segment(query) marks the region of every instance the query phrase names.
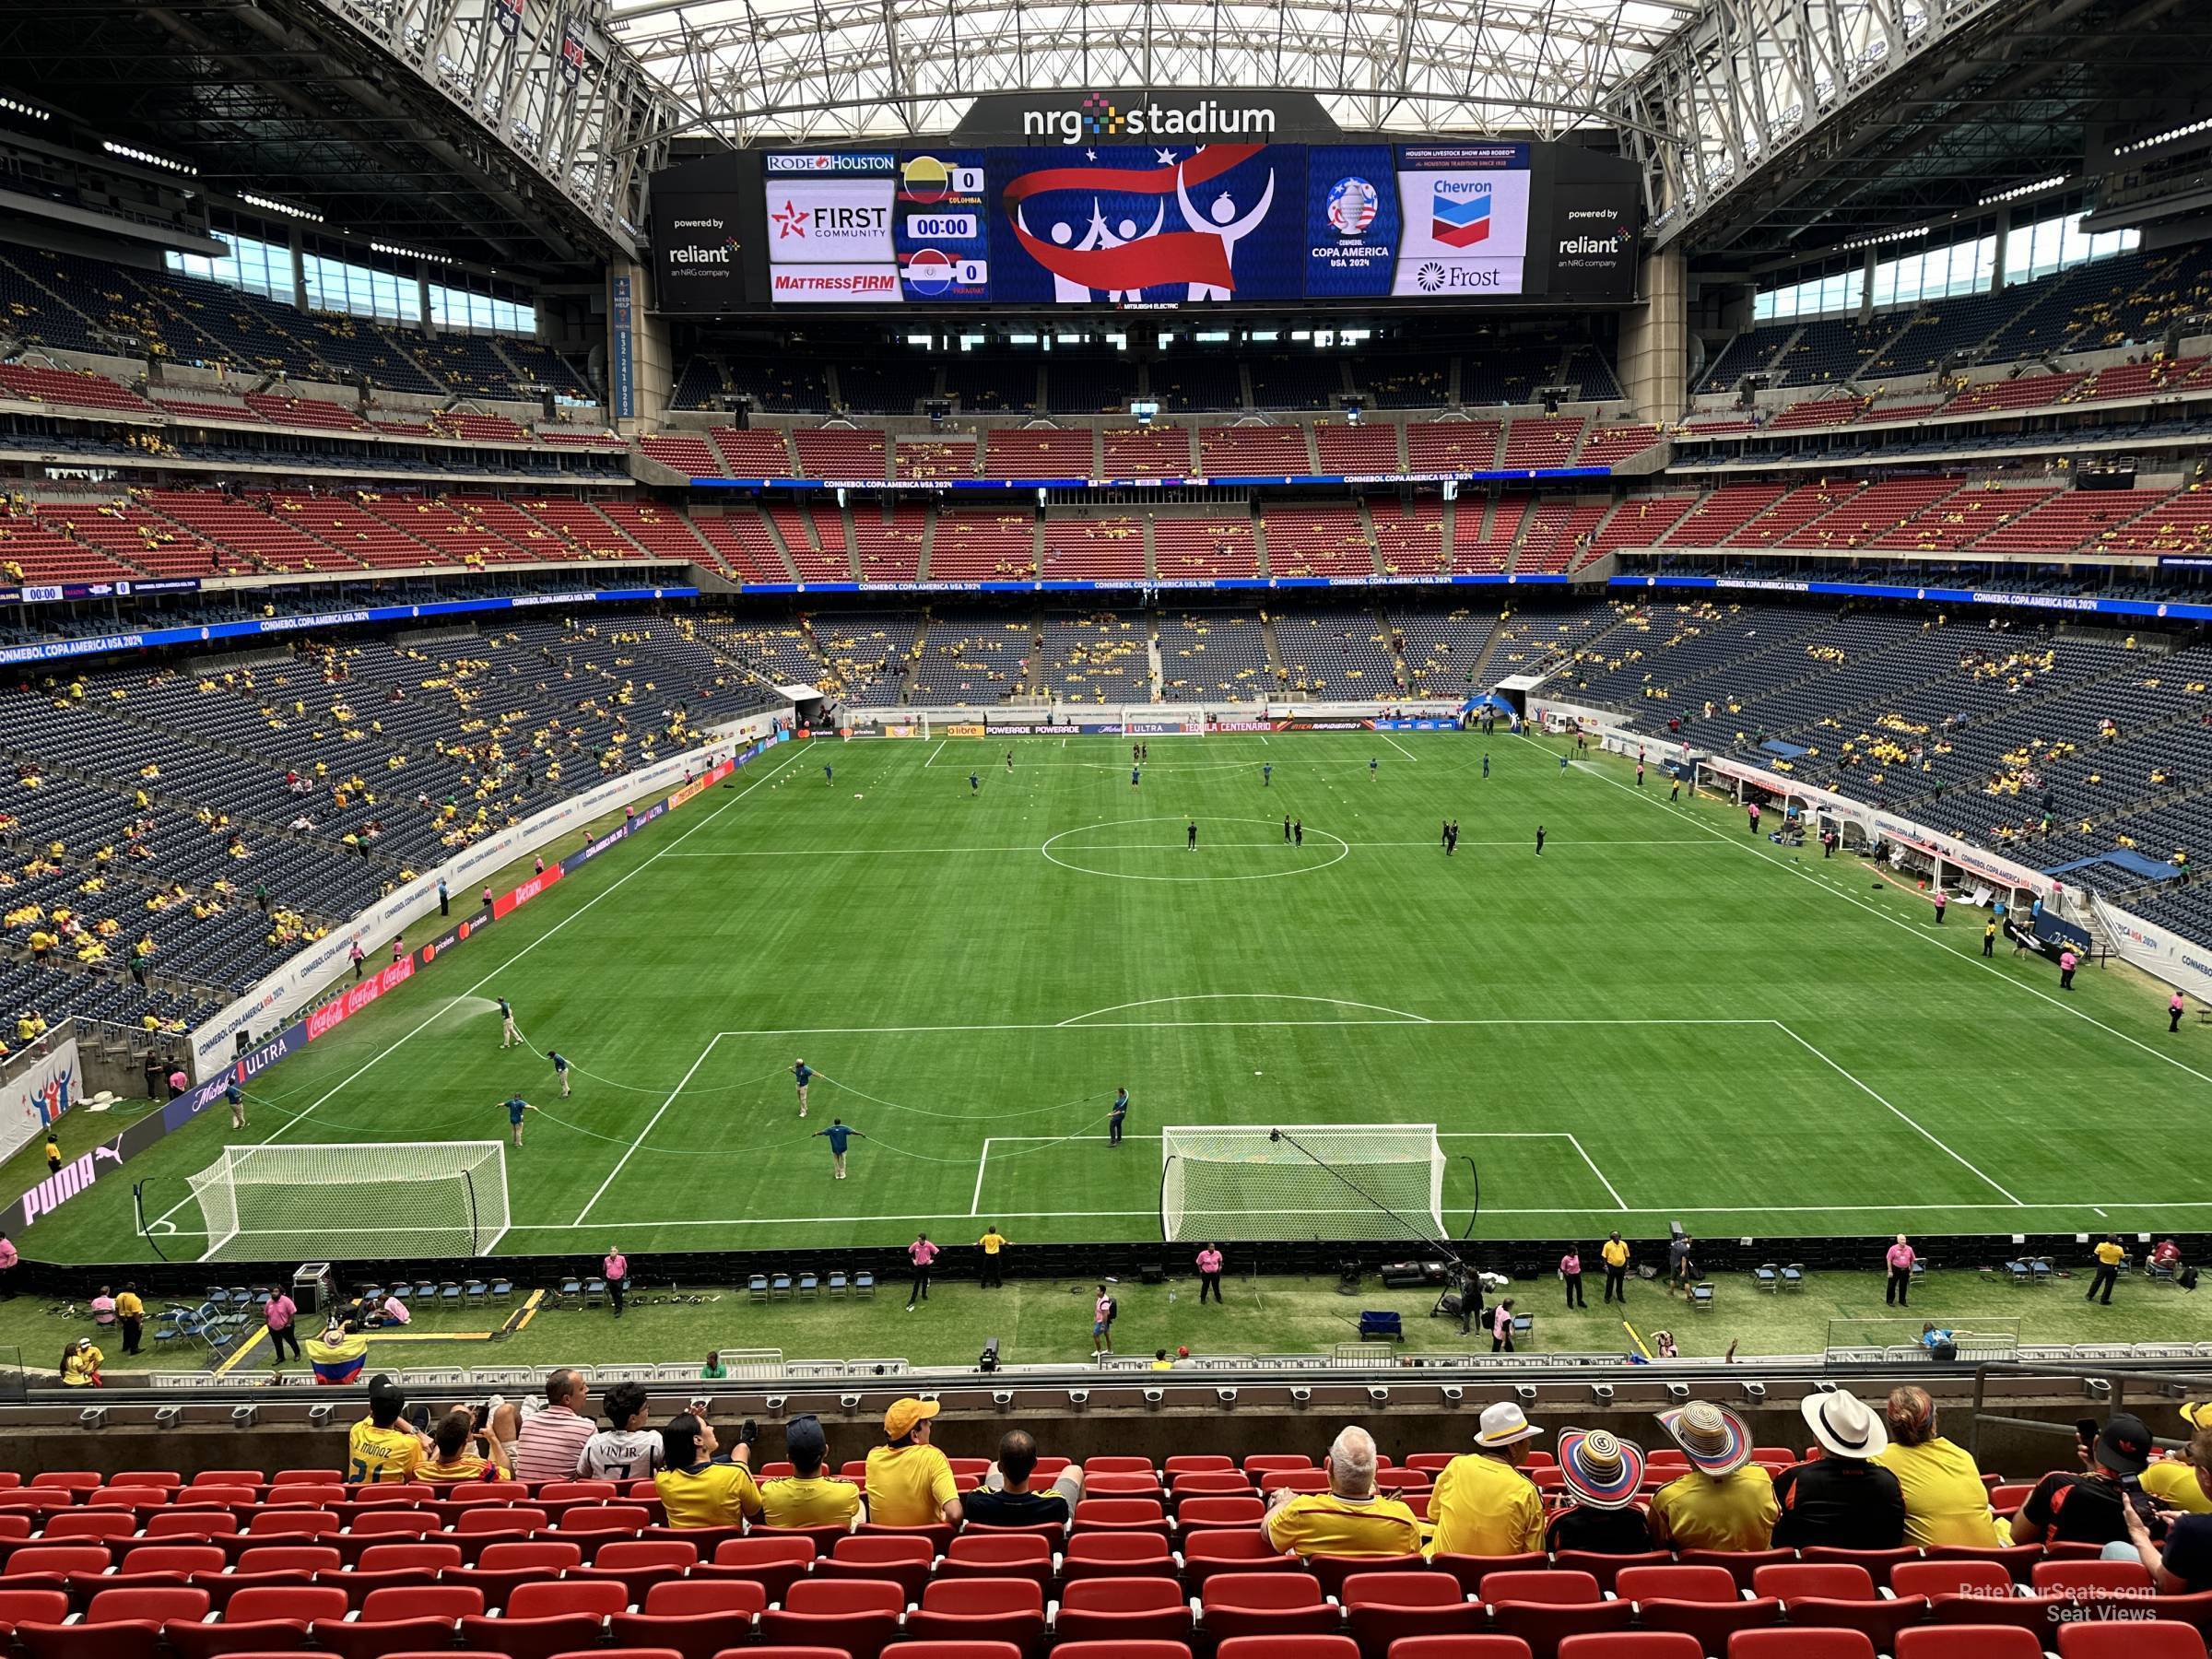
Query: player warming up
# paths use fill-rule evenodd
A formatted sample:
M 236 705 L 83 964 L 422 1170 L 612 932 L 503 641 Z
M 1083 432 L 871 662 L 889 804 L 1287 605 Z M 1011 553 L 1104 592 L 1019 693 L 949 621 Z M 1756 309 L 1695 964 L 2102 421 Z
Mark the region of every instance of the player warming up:
M 1271 762 L 1263 763 L 1263 787 L 1271 787 L 1272 766 Z
M 1546 838 L 1546 830 L 1544 825 L 1540 824 L 1535 829 L 1535 849 L 1536 856 L 1541 856 Z
M 980 793 L 980 780 L 977 772 L 971 771 L 969 777 L 971 793 L 971 798 Z
M 825 764 L 823 768 L 826 785 L 833 784 L 833 769 L 831 764 Z
M 1369 764 L 1371 782 L 1374 781 L 1378 774 L 1379 760 L 1371 756 Z
M 1010 750 L 1006 753 L 1005 760 L 1006 771 L 1010 774 L 1015 771 L 1014 752 Z
M 1133 764 L 1130 776 L 1132 789 L 1137 788 L 1140 783 L 1140 770 Z
M 1198 841 L 1198 828 L 1193 819 L 1187 824 L 1186 832 L 1186 850 L 1194 850 Z
M 501 1017 L 502 1026 L 500 1047 L 502 1051 L 521 1042 L 510 1002 L 503 996 L 498 999 L 498 1007 Z
M 808 1089 L 813 1073 L 802 1057 L 794 1061 L 793 1070 L 799 1106 L 798 1115 L 802 1120 L 807 1115 L 808 1102 Z

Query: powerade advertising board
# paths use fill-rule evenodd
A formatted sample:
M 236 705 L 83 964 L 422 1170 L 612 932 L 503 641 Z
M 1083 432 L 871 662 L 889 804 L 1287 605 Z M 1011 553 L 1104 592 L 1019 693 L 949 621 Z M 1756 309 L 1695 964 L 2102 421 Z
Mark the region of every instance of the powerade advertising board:
M 1190 144 L 1173 142 L 765 153 L 761 223 L 771 305 L 992 305 L 1163 309 L 1317 300 L 1467 300 L 1537 294 L 1547 260 L 1531 264 L 1532 157 L 1528 144 Z

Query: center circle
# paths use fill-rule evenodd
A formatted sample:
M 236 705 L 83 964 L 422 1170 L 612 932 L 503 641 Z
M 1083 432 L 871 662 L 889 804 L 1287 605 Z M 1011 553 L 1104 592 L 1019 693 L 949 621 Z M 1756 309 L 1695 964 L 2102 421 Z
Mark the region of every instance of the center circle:
M 1050 862 L 1075 872 L 1109 878 L 1176 883 L 1198 883 L 1258 880 L 1312 874 L 1327 868 L 1349 855 L 1349 843 L 1332 833 L 1309 827 L 1305 834 L 1335 845 L 1335 854 L 1319 862 L 1285 869 L 1254 871 L 1242 874 L 1144 874 L 1123 870 L 1100 868 L 1075 861 L 1081 850 L 1075 847 L 1055 852 L 1056 845 L 1079 835 L 1126 830 L 1147 823 L 1187 825 L 1191 818 L 1180 816 L 1116 820 L 1061 831 L 1041 843 L 1040 853 Z M 1277 826 L 1277 819 L 1250 818 L 1210 818 L 1200 821 L 1203 826 L 1223 824 L 1266 824 L 1271 830 Z M 1171 839 L 1162 841 L 1158 850 L 1162 853 L 1186 852 L 1185 843 Z M 1113 851 L 1153 852 L 1148 845 L 1115 847 Z M 1206 849 L 1202 839 L 1197 852 L 1203 856 Z

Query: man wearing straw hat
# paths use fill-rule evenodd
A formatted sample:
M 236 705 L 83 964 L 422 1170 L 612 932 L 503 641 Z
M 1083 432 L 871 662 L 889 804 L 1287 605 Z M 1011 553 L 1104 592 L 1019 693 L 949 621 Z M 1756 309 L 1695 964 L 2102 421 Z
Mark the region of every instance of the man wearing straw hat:
M 1511 1555 L 1544 1549 L 1545 1513 L 1540 1495 L 1519 1466 L 1525 1457 L 1524 1443 L 1543 1431 L 1529 1424 L 1519 1404 L 1500 1401 L 1482 1410 L 1473 1453 L 1457 1456 L 1438 1475 L 1430 1502 L 1432 1554 Z
M 1640 1555 L 1653 1548 L 1645 1511 L 1636 1503 L 1646 1465 L 1642 1449 L 1604 1430 L 1562 1430 L 1557 1448 L 1562 1485 L 1573 1502 L 1554 1518 L 1546 1533 L 1545 1547 L 1554 1552 L 1571 1550 L 1617 1555 Z
M 1651 1528 L 1655 1547 L 1736 1551 L 1768 1549 L 1778 1512 L 1771 1476 L 1751 1459 L 1752 1446 L 1748 1429 L 1735 1414 L 1708 1401 L 1693 1401 L 1687 1406 L 1657 1414 L 1659 1422 L 1683 1452 L 1690 1466 L 1688 1472 L 1660 1489 L 1651 1504 Z
M 1904 1543 L 1905 1510 L 1901 1486 L 1894 1473 L 1873 1460 L 1888 1445 L 1885 1420 L 1850 1392 L 1840 1390 L 1808 1394 L 1800 1403 L 1801 1414 L 1827 1456 L 1783 1471 L 1775 1481 L 1775 1499 L 1780 1513 L 1773 1534 L 1774 1547 L 1826 1547 L 1865 1550 L 1895 1548 Z

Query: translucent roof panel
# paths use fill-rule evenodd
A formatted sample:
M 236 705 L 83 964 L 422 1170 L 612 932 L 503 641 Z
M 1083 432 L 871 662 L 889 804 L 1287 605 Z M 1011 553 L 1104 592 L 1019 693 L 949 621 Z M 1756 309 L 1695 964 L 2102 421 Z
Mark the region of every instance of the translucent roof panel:
M 1276 88 L 1313 91 L 1347 130 L 1531 132 L 1544 137 L 1604 121 L 1605 95 L 1636 72 L 1699 8 L 1669 0 L 1351 0 L 1336 5 L 1170 0 L 612 0 L 609 29 L 671 89 L 693 130 L 712 129 L 735 141 L 789 138 L 820 141 L 948 130 L 976 94 L 1073 89 Z

